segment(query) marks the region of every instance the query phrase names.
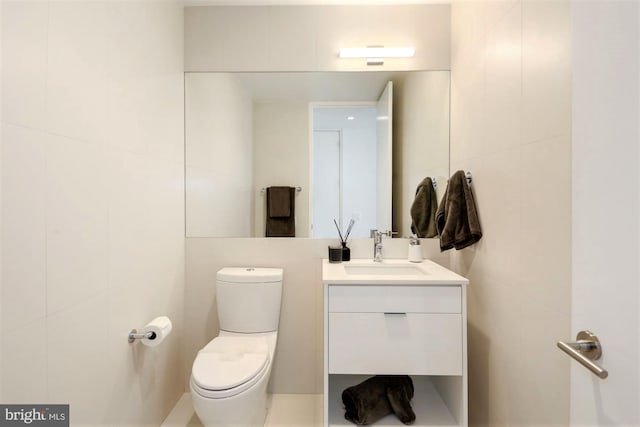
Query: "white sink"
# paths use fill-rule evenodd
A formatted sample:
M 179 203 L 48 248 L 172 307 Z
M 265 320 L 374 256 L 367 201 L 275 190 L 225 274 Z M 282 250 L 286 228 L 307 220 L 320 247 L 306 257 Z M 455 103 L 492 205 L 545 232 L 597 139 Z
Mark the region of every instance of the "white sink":
M 349 275 L 386 275 L 403 276 L 407 275 L 414 276 L 428 275 L 428 272 L 414 265 L 391 264 L 377 263 L 371 264 L 352 264 L 344 265 L 345 272 Z
M 323 261 L 322 273 L 324 282 L 332 284 L 359 285 L 383 284 L 412 285 L 422 285 L 427 284 L 448 285 L 467 284 L 468 280 L 462 277 L 430 260 L 424 260 L 420 263 L 414 263 L 404 259 L 385 259 L 379 263 L 369 259 L 352 259 L 351 261 L 336 263 L 331 263 L 327 260 Z

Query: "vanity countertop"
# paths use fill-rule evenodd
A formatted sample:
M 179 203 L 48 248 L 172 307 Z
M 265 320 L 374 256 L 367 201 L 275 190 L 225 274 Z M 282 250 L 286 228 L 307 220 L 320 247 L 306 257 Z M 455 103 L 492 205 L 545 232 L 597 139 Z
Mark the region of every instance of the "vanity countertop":
M 469 280 L 429 260 L 424 260 L 419 263 L 414 263 L 404 259 L 386 259 L 381 262 L 375 262 L 371 259 L 354 259 L 337 263 L 330 263 L 327 259 L 323 259 L 322 278 L 324 284 L 341 285 L 355 285 L 359 284 L 368 285 L 382 284 L 387 285 L 467 285 Z

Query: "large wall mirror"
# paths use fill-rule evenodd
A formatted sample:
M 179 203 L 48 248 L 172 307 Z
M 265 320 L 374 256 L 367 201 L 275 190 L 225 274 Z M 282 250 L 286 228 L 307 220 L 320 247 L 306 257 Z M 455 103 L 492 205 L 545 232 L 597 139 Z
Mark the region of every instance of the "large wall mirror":
M 280 187 L 290 187 L 295 237 L 336 238 L 334 218 L 343 231 L 351 220 L 356 220 L 350 237 L 369 237 L 370 229 L 393 230 L 399 238 L 411 235 L 410 209 L 418 184 L 427 176 L 434 179 L 439 201 L 449 175 L 449 113 L 450 71 L 410 71 L 398 72 L 379 71 L 371 72 L 226 73 L 214 72 L 185 73 L 186 237 L 263 237 L 273 215 L 270 211 Z

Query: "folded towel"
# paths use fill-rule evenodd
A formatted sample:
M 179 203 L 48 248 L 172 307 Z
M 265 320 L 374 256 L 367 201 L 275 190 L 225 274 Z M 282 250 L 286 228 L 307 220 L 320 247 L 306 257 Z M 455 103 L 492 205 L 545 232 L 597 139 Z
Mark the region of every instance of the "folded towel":
M 416 416 L 412 409 L 410 402 L 413 396 L 414 389 L 410 377 L 407 377 L 408 381 L 399 382 L 395 384 L 391 385 L 387 389 L 387 397 L 394 413 L 403 424 L 408 425 L 413 424 L 416 418 Z
M 415 419 L 415 415 L 410 405 L 414 392 L 413 382 L 409 376 L 378 375 L 370 378 L 359 384 L 345 389 L 342 393 L 342 400 L 345 407 L 345 419 L 357 425 L 367 425 L 375 422 L 387 415 L 395 412 L 399 419 L 405 424 L 411 424 Z
M 425 177 L 417 187 L 416 192 L 415 199 L 411 207 L 410 212 L 412 219 L 411 229 L 414 234 L 421 238 L 429 238 L 437 236 L 436 223 L 435 219 L 437 208 L 437 197 L 431 177 Z
M 441 252 L 453 248 L 460 250 L 478 241 L 482 237 L 482 233 L 473 196 L 465 175 L 464 171 L 460 170 L 455 173 L 449 180 L 445 193 L 436 214 L 436 225 L 438 233 L 440 237 L 440 244 Z
M 267 210 L 270 218 L 287 218 L 291 216 L 291 202 L 290 197 L 291 187 L 277 187 L 275 186 L 267 188 Z
M 267 201 L 266 205 L 266 228 L 265 237 L 295 237 L 295 187 L 268 187 L 266 197 Z

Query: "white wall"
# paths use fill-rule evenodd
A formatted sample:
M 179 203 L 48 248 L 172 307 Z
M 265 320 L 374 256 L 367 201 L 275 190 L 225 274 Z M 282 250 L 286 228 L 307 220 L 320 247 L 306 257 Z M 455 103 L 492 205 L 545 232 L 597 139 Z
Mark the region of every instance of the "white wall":
M 236 7 L 185 8 L 185 69 L 189 71 L 270 71 L 337 70 L 365 68 L 358 63 L 343 64 L 337 60 L 338 47 L 344 44 L 363 45 L 377 43 L 415 45 L 420 53 L 412 60 L 387 61 L 383 69 L 449 69 L 450 5 L 397 6 L 377 7 L 362 6 Z M 218 333 L 215 319 L 213 286 L 217 269 L 227 266 L 248 265 L 279 266 L 285 268 L 284 299 L 279 347 L 272 376 L 271 391 L 278 393 L 321 393 L 322 355 L 320 269 L 320 260 L 327 257 L 327 245 L 338 240 L 288 239 L 187 239 L 185 305 L 187 340 L 184 352 L 185 370 L 189 373 L 197 350 Z M 396 258 L 407 257 L 408 241 L 403 239 L 391 239 L 386 245 L 385 256 Z M 448 255 L 441 257 L 436 240 L 422 242 L 425 255 L 447 266 Z M 371 239 L 355 240 L 352 257 L 371 257 L 373 249 Z
M 310 130 L 309 105 L 305 102 L 254 102 L 254 144 L 253 181 L 255 208 L 253 236 L 261 237 L 265 235 L 266 199 L 266 190 L 263 194 L 260 189 L 272 186 L 282 186 L 301 187 L 302 191 L 295 194 L 295 236 L 300 237 L 309 237 L 309 170 L 310 148 L 309 144 Z
M 362 47 L 371 45 L 416 46 L 415 58 L 387 59 L 383 66 L 375 66 L 376 70 L 441 70 L 449 68 L 450 8 L 447 4 L 425 5 L 347 6 L 337 6 L 191 7 L 185 8 L 185 71 L 329 71 L 367 69 L 365 60 L 342 60 L 338 58 L 339 47 Z
M 190 73 L 185 75 L 185 137 L 189 144 L 185 147 L 186 163 L 186 236 L 248 237 L 252 235 L 253 187 L 253 100 L 236 75 L 225 73 Z
M 461 169 L 472 172 L 474 191 L 484 235 L 479 244 L 452 255 L 451 265 L 470 280 L 468 299 L 469 321 L 469 384 L 470 424 L 496 427 L 569 425 L 569 358 L 556 348 L 555 341 L 571 335 L 571 11 L 569 1 L 538 2 L 526 1 L 460 1 L 452 4 L 452 88 L 451 171 Z
M 293 186 L 302 188 L 295 198 L 296 236 L 307 237 L 309 228 L 309 110 L 307 102 L 256 102 L 244 84 L 233 73 L 189 73 L 185 75 L 186 101 L 186 180 L 186 236 L 191 237 L 213 236 L 222 237 L 262 237 L 265 233 L 266 192 L 261 189 L 271 186 Z
M 184 285 L 183 140 L 183 11 L 180 2 L 91 2 L 23 1 L 2 3 L 2 266 L 2 281 L 0 345 L 1 349 L 0 382 L 3 386 L 2 403 L 70 403 L 72 424 L 158 425 L 182 392 L 183 372 L 180 362 Z M 157 315 L 170 315 L 176 330 L 162 346 L 152 349 L 127 343 L 128 330 L 140 327 Z
M 427 176 L 437 179 L 438 185 L 437 189 L 438 203 L 442 198 L 449 175 L 450 75 L 448 71 L 424 73 L 408 73 L 405 78 L 394 83 L 394 154 L 393 158 L 394 180 L 394 230 L 398 231 L 399 236 L 407 237 L 411 235 L 411 220 L 410 209 L 414 199 L 417 186 Z
M 2 182 L 3 172 L 2 163 L 3 165 L 2 156 L 2 148 L 3 138 L 1 130 L 0 133 L 0 201 L 2 197 L 2 189 L 3 187 Z M 0 245 L 0 295 L 3 295 L 3 266 L 2 245 Z M 3 36 L 3 32 L 0 30 L 0 58 L 2 58 L 4 49 Z M 3 346 L 1 338 L 0 341 L 0 367 L 3 366 Z M 4 389 L 3 382 L 0 380 L 0 401 L 4 401 Z M 0 331 L 3 330 L 2 322 L 3 316 L 2 303 L 0 303 Z M 2 121 L 3 113 L 3 102 L 0 102 L 0 122 Z M 0 22 L 3 22 L 3 8 L 0 3 Z M 0 82 L 3 82 L 3 70 L 0 61 Z M 0 100 L 3 99 L 3 85 L 0 83 Z M 2 231 L 2 227 L 0 227 L 0 241 L 2 241 L 3 234 Z M 0 207 L 0 225 L 2 222 L 2 210 Z
M 570 339 L 579 331 L 586 329 L 596 333 L 603 347 L 603 357 L 597 363 L 609 371 L 607 380 L 599 380 L 577 363 L 572 362 L 571 377 L 571 426 L 607 425 L 624 426 L 640 425 L 640 336 L 638 327 L 640 302 L 638 259 L 640 255 L 639 223 L 640 213 L 639 151 L 640 141 L 640 8 L 637 2 L 573 2 L 572 6 L 573 72 L 573 261 L 572 329 Z

